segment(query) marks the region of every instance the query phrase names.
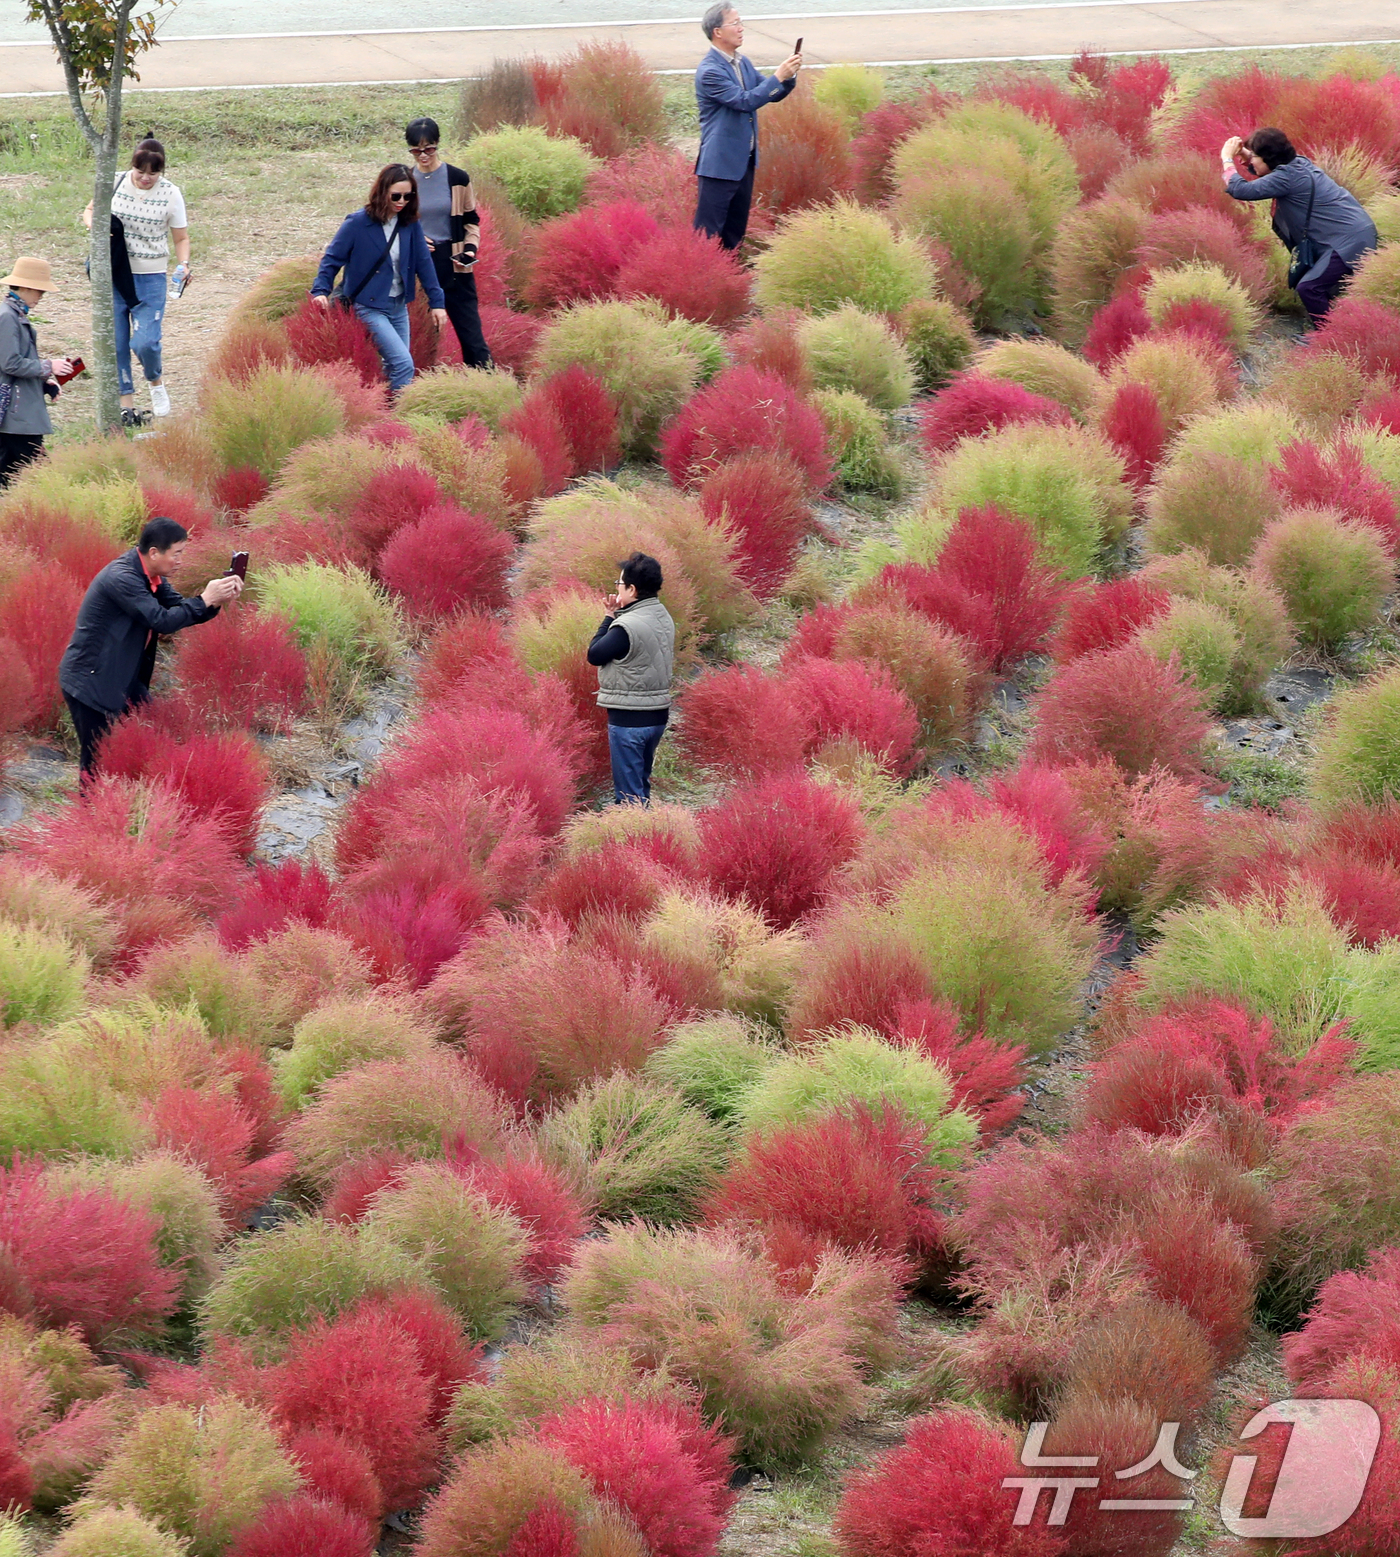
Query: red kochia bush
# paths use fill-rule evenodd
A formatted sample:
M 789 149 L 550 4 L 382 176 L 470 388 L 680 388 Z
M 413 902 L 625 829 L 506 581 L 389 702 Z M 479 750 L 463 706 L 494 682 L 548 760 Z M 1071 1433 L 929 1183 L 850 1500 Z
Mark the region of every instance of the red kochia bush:
M 899 589 L 913 606 L 967 636 L 985 664 L 998 672 L 1045 647 L 1069 591 L 1055 571 L 1039 563 L 1034 535 L 1026 521 L 991 506 L 960 511 L 930 571 L 907 564 L 886 569 L 880 579 Z M 969 606 L 958 604 L 945 616 L 939 606 L 952 589 L 964 596 Z
M 1400 1371 L 1400 1247 L 1393 1246 L 1372 1252 L 1364 1271 L 1340 1271 L 1323 1282 L 1299 1332 L 1283 1336 L 1281 1344 L 1285 1366 L 1292 1383 L 1309 1390 L 1324 1389 L 1337 1368 L 1351 1358 L 1369 1358 Z
M 1182 679 L 1173 661 L 1165 664 L 1134 642 L 1084 656 L 1059 669 L 1037 701 L 1038 722 L 1030 750 L 1031 759 L 1053 765 L 1110 757 L 1129 775 L 1145 774 L 1156 766 L 1185 779 L 1200 778 L 1203 743 L 1209 728 L 1192 685 Z
M 284 332 L 294 361 L 303 366 L 312 367 L 337 361 L 349 363 L 366 385 L 377 385 L 382 381 L 383 372 L 379 356 L 365 323 L 350 310 L 335 305 L 323 306 L 308 296 L 296 312 L 283 321 Z
M 585 202 L 596 206 L 625 199 L 637 202 L 649 211 L 663 227 L 689 226 L 696 206 L 693 165 L 674 147 L 651 142 L 613 158 L 590 174 L 586 186 Z
M 894 192 L 891 164 L 897 147 L 928 119 L 935 110 L 934 106 L 926 99 L 882 103 L 862 116 L 858 132 L 851 141 L 850 152 L 855 193 L 863 203 L 879 205 L 888 200 Z
M 1306 350 L 1336 354 L 1349 358 L 1364 373 L 1373 375 L 1386 374 L 1393 378 L 1400 378 L 1400 312 L 1366 298 L 1342 296 L 1332 307 L 1323 323 L 1307 343 Z
M 849 1477 L 834 1519 L 834 1531 L 843 1557 L 897 1557 L 901 1554 L 957 1552 L 964 1557 L 1061 1557 L 1067 1546 L 1061 1534 L 1041 1526 L 1013 1526 L 1016 1499 L 1002 1481 L 1025 1474 L 1009 1430 L 971 1411 L 957 1408 L 942 1410 L 913 1422 L 902 1446 L 887 1453 Z
M 313 1429 L 304 1429 L 288 1436 L 286 1447 L 303 1474 L 306 1492 L 311 1496 L 335 1504 L 366 1521 L 376 1520 L 382 1504 L 382 1492 L 368 1456 L 359 1448 L 338 1435 Z
M 250 854 L 256 843 L 261 810 L 270 792 L 269 763 L 251 739 L 241 731 L 207 735 L 196 728 L 189 712 L 178 705 L 151 703 L 132 711 L 114 723 L 97 748 L 97 765 L 104 775 L 165 783 L 200 816 L 214 824 L 240 854 Z
M 800 395 L 809 394 L 813 386 L 811 373 L 801 347 L 798 328 L 804 316 L 794 308 L 776 308 L 752 318 L 729 336 L 728 348 L 732 362 L 784 380 Z
M 221 1212 L 232 1229 L 242 1226 L 250 1212 L 267 1201 L 293 1171 L 297 1160 L 287 1150 L 254 1159 L 253 1153 L 257 1122 L 234 1100 L 214 1093 L 173 1086 L 162 1093 L 152 1106 L 151 1117 L 156 1141 L 196 1163 L 218 1193 Z
M 546 324 L 540 317 L 522 313 L 501 305 L 482 303 L 479 310 L 483 333 L 495 362 L 522 377 L 530 372 Z
M 94 1346 L 120 1333 L 137 1334 L 156 1330 L 175 1308 L 180 1275 L 160 1267 L 156 1247 L 156 1224 L 146 1212 L 99 1189 L 51 1193 L 44 1184 L 42 1163 L 17 1159 L 0 1169 L 0 1307 L 52 1329 L 76 1326 Z
M 203 721 L 267 732 L 283 730 L 305 705 L 307 664 L 289 623 L 279 615 L 237 606 L 224 608 L 216 619 L 176 638 L 176 669 L 182 695 Z
M 1213 263 L 1238 282 L 1252 299 L 1260 303 L 1269 295 L 1270 285 L 1267 265 L 1259 246 L 1244 239 L 1234 220 L 1218 207 L 1192 206 L 1159 212 L 1150 220 L 1136 255 L 1140 263 L 1155 271 L 1173 264 L 1198 260 Z
M 746 899 L 779 928 L 788 927 L 821 903 L 833 874 L 854 855 L 865 833 L 860 811 L 853 801 L 834 788 L 818 785 L 797 773 L 777 775 L 731 792 L 718 806 L 701 815 L 702 854 L 711 883 L 727 896 Z
M 959 374 L 927 404 L 920 416 L 920 433 L 925 451 L 931 456 L 951 448 L 963 438 L 975 437 L 1013 423 L 1033 422 L 1067 426 L 1073 420 L 1067 410 L 1058 403 L 1025 389 L 1021 385 L 969 370 Z
M 1051 126 L 1062 136 L 1067 136 L 1084 123 L 1085 102 L 1043 73 L 1007 68 L 978 86 L 974 97 L 1001 102 L 1017 108 L 1027 115 Z
M 268 494 L 269 484 L 261 472 L 252 466 L 231 467 L 215 478 L 212 488 L 212 494 L 216 503 L 236 514 L 241 514 L 252 508 Z
M 797 659 L 779 678 L 795 695 L 812 724 L 811 744 L 818 747 L 830 742 L 850 742 L 876 757 L 880 764 L 896 775 L 908 774 L 914 763 L 920 723 L 913 705 L 884 668 L 856 659 L 842 661 L 810 657 Z
M 1054 641 L 1054 656 L 1059 663 L 1064 664 L 1088 654 L 1125 645 L 1142 626 L 1164 613 L 1170 607 L 1171 597 L 1167 592 L 1146 583 L 1134 574 L 1077 591 L 1071 595 L 1065 615 Z
M 102 568 L 121 554 L 122 548 L 101 525 L 79 521 L 57 506 L 26 502 L 22 507 L 12 508 L 6 519 L 5 540 L 42 557 L 47 565 L 59 568 L 85 590 Z
M 386 586 L 400 596 L 413 616 L 424 619 L 444 617 L 459 609 L 490 611 L 507 604 L 506 572 L 514 550 L 510 536 L 488 520 L 451 504 L 442 504 L 397 531 L 379 554 L 377 573 Z
M 698 496 L 702 510 L 710 521 L 728 523 L 737 534 L 739 564 L 746 583 L 763 598 L 774 594 L 791 568 L 801 537 L 812 527 L 812 514 L 803 489 L 803 474 L 785 454 L 752 450 L 733 457 L 714 467 L 700 484 Z
M 518 407 L 503 419 L 502 431 L 517 438 L 531 449 L 541 464 L 542 496 L 552 496 L 563 490 L 576 470 L 572 447 L 561 417 L 549 397 L 537 388 L 529 393 Z
M 435 850 L 430 843 L 365 865 L 345 880 L 342 904 L 335 916 L 336 927 L 361 950 L 380 980 L 392 981 L 406 976 L 416 987 L 426 983 L 443 963 L 453 957 L 491 911 L 491 900 L 480 874 L 470 861 L 455 861 L 446 837 Z
M 1070 77 L 1088 82 L 1097 90 L 1085 104 L 1085 120 L 1110 131 L 1135 155 L 1145 155 L 1150 148 L 1153 111 L 1162 104 L 1173 82 L 1170 64 L 1158 57 L 1148 57 L 1110 67 L 1104 58 L 1082 51 L 1071 66 Z
M 582 1471 L 598 1495 L 614 1501 L 637 1528 L 652 1557 L 712 1557 L 735 1497 L 728 1489 L 730 1441 L 703 1423 L 692 1405 L 587 1399 L 538 1424 L 537 1436 Z
M 487 1373 L 482 1346 L 467 1341 L 458 1317 L 440 1300 L 419 1288 L 403 1288 L 387 1296 L 366 1300 L 363 1308 L 387 1317 L 413 1345 L 419 1368 L 430 1384 L 431 1396 L 429 1419 L 434 1428 L 440 1427 L 457 1391 L 464 1382 L 482 1380 Z
M 691 399 L 662 434 L 662 463 L 677 485 L 694 485 L 718 464 L 736 454 L 755 449 L 783 453 L 801 470 L 811 492 L 827 487 L 833 475 L 820 416 L 784 380 L 746 366 L 727 369 Z
M 669 873 L 642 851 L 624 840 L 608 840 L 603 846 L 559 862 L 530 898 L 529 907 L 537 913 L 555 914 L 573 928 L 588 916 L 605 913 L 640 921 L 652 912 L 672 880 Z
M 396 465 L 375 472 L 366 483 L 350 512 L 348 528 L 369 557 L 373 557 L 395 533 L 444 501 L 444 497 L 435 477 L 429 472 L 413 465 Z
M 1137 290 L 1129 290 L 1120 293 L 1095 312 L 1088 327 L 1082 353 L 1087 360 L 1104 372 L 1138 339 L 1152 331 L 1152 322 Z
M 637 248 L 658 234 L 657 220 L 637 202 L 626 199 L 602 206 L 589 206 L 547 222 L 540 230 L 531 277 L 525 296 L 531 307 L 544 311 L 575 301 L 612 295 L 620 269 Z
M 934 1205 L 942 1177 L 927 1161 L 923 1125 L 888 1109 L 876 1115 L 862 1109 L 850 1114 L 832 1113 L 752 1139 L 705 1201 L 703 1215 L 710 1224 L 739 1223 L 854 1252 L 870 1251 L 904 1264 L 911 1274 L 943 1247 L 943 1222 Z
M 363 1304 L 331 1324 L 321 1321 L 294 1337 L 285 1360 L 269 1373 L 268 1396 L 275 1416 L 289 1430 L 312 1428 L 341 1434 L 368 1456 L 384 1497 L 379 1515 L 413 1505 L 436 1477 L 439 1441 L 431 1425 L 434 1391 L 421 1366 L 413 1340 L 381 1305 Z
M 1155 392 L 1147 384 L 1129 381 L 1119 385 L 1114 391 L 1099 420 L 1098 430 L 1115 451 L 1125 460 L 1126 476 L 1137 490 L 1142 491 L 1150 482 L 1167 445 L 1167 430 Z
M 315 863 L 307 864 L 293 857 L 274 866 L 259 860 L 252 880 L 232 907 L 219 918 L 216 928 L 221 942 L 230 950 L 239 951 L 284 929 L 295 921 L 319 928 L 326 924 L 330 906 L 331 884 L 323 870 Z
M 805 710 L 788 682 L 766 675 L 755 666 L 741 663 L 719 670 L 707 670 L 686 688 L 680 705 L 682 716 L 677 739 L 686 756 L 697 765 L 732 777 L 761 777 L 800 765 L 810 736 L 810 726 Z
M 599 472 L 616 465 L 620 456 L 617 404 L 600 379 L 578 363 L 541 382 L 531 394 L 537 394 L 551 406 L 559 420 L 572 455 L 574 473 Z
M 54 728 L 65 706 L 58 685 L 58 666 L 69 641 L 86 586 L 65 573 L 39 570 L 18 574 L 0 593 L 0 639 L 7 639 L 14 645 L 30 674 L 34 691 L 34 709 L 27 724 L 36 731 Z
M 245 1528 L 227 1550 L 227 1557 L 372 1557 L 378 1535 L 378 1521 L 370 1522 L 335 1503 L 305 1494 L 268 1503 L 254 1523 Z
M 964 1108 L 979 1120 L 982 1142 L 989 1143 L 999 1131 L 1019 1117 L 1026 1101 L 1018 1089 L 1025 1083 L 1025 1047 L 997 1042 L 980 1034 L 965 1036 L 959 1032 L 960 1013 L 945 1003 L 926 999 L 897 1001 L 893 1020 L 879 1030 L 936 1060 L 948 1073 L 952 1084 L 952 1105 Z
M 1340 513 L 1342 517 L 1369 525 L 1376 531 L 1393 557 L 1400 552 L 1400 521 L 1395 498 L 1389 486 L 1368 466 L 1358 445 L 1340 441 L 1324 451 L 1309 439 L 1298 439 L 1282 448 L 1277 466 L 1270 470 L 1270 479 L 1289 507 L 1327 507 Z
M 461 1138 L 447 1144 L 447 1164 L 479 1188 L 489 1203 L 512 1212 L 530 1234 L 530 1249 L 521 1267 L 532 1282 L 552 1283 L 562 1268 L 571 1260 L 579 1239 L 589 1230 L 590 1217 L 578 1192 L 557 1169 L 533 1155 L 510 1152 L 498 1159 L 488 1159 Z
M 91 889 L 105 903 L 117 910 L 122 923 L 122 949 L 127 960 L 155 941 L 173 938 L 191 928 L 194 915 L 214 916 L 234 897 L 243 871 L 222 830 L 208 818 L 199 815 L 172 790 L 113 777 L 99 778 L 80 797 L 47 815 L 41 824 L 15 838 L 17 854 L 26 862 Z
M 733 323 L 748 309 L 750 278 L 731 253 L 722 248 L 718 239 L 709 238 L 686 225 L 664 229 L 632 250 L 616 274 L 615 291 L 622 298 L 645 296 L 657 299 L 674 315 L 723 328 Z
M 817 101 L 808 83 L 800 82 L 796 90 L 779 104 L 771 105 L 758 119 L 759 153 L 754 193 L 757 205 L 777 216 L 807 206 L 826 203 L 851 191 L 853 180 L 846 127 L 841 115 Z

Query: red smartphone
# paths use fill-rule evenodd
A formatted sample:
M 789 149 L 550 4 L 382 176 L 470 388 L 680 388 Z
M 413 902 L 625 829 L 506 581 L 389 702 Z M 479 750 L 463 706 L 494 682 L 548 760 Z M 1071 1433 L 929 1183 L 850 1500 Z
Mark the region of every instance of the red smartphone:
M 794 54 L 801 54 L 804 40 L 802 37 L 799 37 L 793 50 Z
M 241 580 L 246 581 L 246 577 L 249 559 L 249 553 L 245 551 L 239 551 L 232 554 L 230 566 L 226 574 L 236 576 Z
M 69 382 L 73 378 L 85 371 L 85 363 L 81 357 L 70 358 L 70 372 L 60 375 L 54 375 L 55 382 L 61 386 Z

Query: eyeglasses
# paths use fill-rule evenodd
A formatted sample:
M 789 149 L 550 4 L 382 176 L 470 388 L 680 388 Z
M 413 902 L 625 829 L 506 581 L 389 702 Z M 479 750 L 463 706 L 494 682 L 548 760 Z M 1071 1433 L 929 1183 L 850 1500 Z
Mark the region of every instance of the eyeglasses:
M 410 148 L 411 152 L 415 157 L 436 155 L 439 149 L 438 143 L 430 145 L 418 145 Z
M 397 194 L 391 192 L 389 198 L 392 203 L 402 203 L 406 202 L 411 198 L 411 194 L 407 193 L 403 194 Z

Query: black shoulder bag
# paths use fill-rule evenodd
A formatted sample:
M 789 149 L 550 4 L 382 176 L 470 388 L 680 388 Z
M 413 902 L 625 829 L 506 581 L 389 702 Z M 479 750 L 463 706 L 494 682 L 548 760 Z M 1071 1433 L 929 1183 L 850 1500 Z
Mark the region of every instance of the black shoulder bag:
M 1318 244 L 1310 237 L 1310 226 L 1316 189 L 1316 179 L 1310 170 L 1310 192 L 1303 233 L 1292 251 L 1292 261 L 1287 278 L 1288 287 L 1295 290 L 1300 282 L 1321 257 L 1322 251 Z
M 396 217 L 386 243 L 385 253 L 353 290 L 347 293 L 343 288 L 343 275 L 332 290 L 331 301 L 347 311 L 351 311 L 359 294 L 377 273 L 384 260 L 391 255 L 393 244 L 399 233 L 399 218 Z

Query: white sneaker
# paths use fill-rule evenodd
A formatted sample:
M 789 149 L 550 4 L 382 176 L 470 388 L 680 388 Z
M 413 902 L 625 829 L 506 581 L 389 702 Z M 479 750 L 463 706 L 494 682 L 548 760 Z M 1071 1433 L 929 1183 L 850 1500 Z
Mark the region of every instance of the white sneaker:
M 152 385 L 150 389 L 152 410 L 155 416 L 168 416 L 171 412 L 171 402 L 167 389 L 162 385 Z

